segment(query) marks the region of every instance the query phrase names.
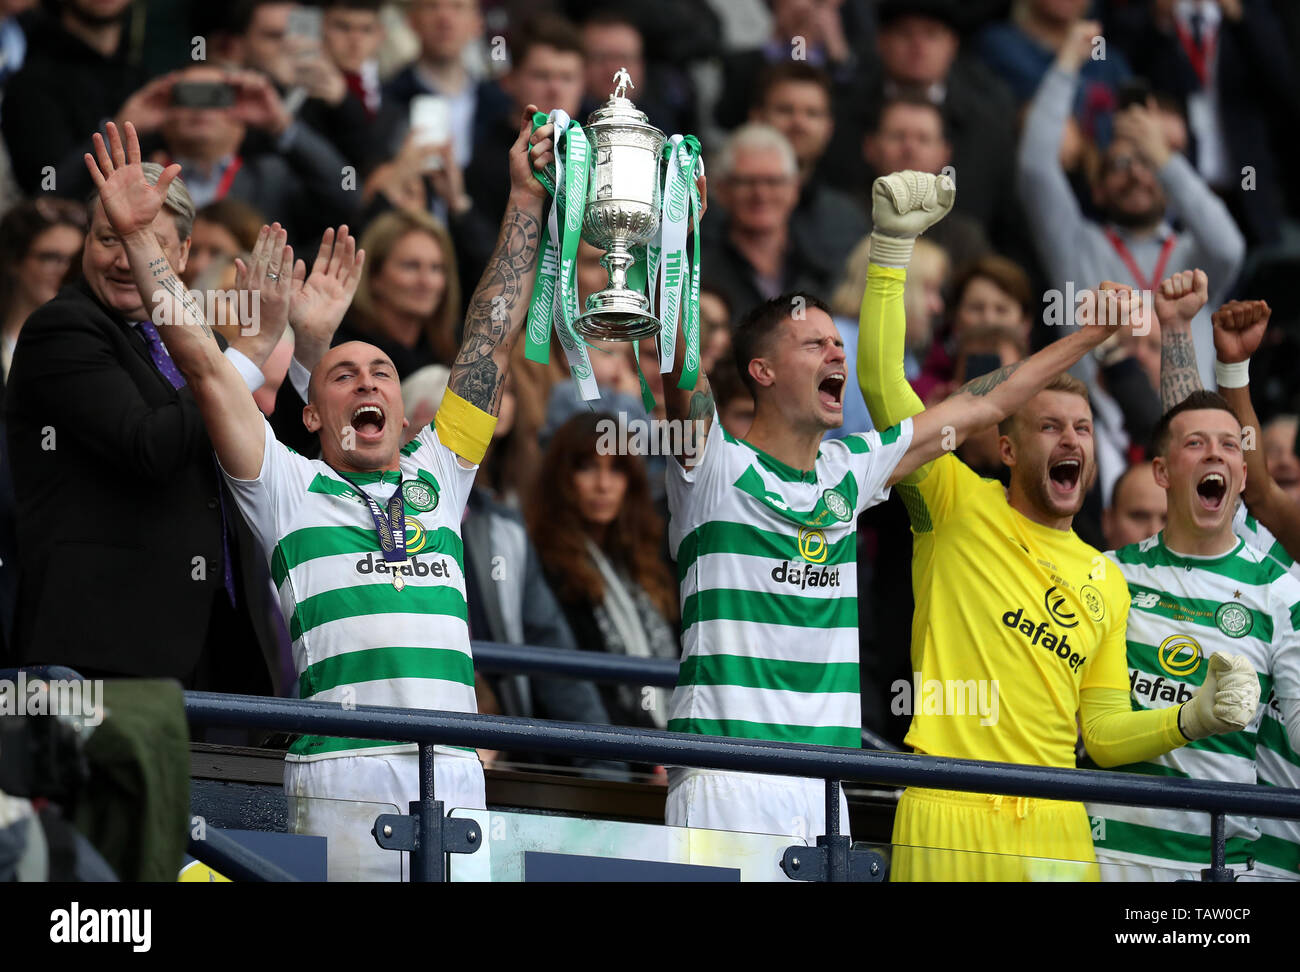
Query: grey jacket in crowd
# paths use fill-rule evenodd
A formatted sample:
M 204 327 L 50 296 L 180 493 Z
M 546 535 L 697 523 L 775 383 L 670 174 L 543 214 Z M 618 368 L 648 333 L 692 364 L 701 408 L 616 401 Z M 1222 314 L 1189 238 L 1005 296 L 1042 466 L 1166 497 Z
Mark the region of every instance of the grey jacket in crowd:
M 1049 285 L 1064 292 L 1068 281 L 1076 294 L 1108 279 L 1142 287 L 1104 233 L 1105 227 L 1085 217 L 1059 162 L 1059 148 L 1066 121 L 1071 113 L 1078 77 L 1054 66 L 1044 77 L 1027 114 L 1018 157 L 1018 190 Z M 1184 226 L 1171 253 L 1163 275 L 1199 267 L 1209 278 L 1209 302 L 1193 321 L 1192 328 L 1202 383 L 1207 388 L 1215 388 L 1211 314 L 1230 292 L 1245 257 L 1245 240 L 1225 205 L 1202 180 L 1187 159 L 1176 152 L 1157 174 L 1171 208 Z M 1170 227 L 1164 224 L 1156 234 L 1143 238 L 1121 227 L 1113 227 L 1145 274 L 1152 274 Z M 1071 371 L 1091 385 L 1097 366 L 1091 355 L 1080 361 Z M 1073 330 L 1073 307 L 1063 315 Z

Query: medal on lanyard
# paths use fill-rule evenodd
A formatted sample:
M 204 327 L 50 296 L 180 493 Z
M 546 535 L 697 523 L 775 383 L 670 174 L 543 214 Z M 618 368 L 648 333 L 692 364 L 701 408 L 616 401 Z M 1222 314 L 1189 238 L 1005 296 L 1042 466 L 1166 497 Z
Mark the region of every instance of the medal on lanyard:
M 406 585 L 401 573 L 401 565 L 407 564 L 404 505 L 402 485 L 399 477 L 398 486 L 388 501 L 386 514 L 375 499 L 346 475 L 335 470 L 337 474 L 351 485 L 365 500 L 374 522 L 383 557 L 392 572 L 392 586 L 400 592 Z

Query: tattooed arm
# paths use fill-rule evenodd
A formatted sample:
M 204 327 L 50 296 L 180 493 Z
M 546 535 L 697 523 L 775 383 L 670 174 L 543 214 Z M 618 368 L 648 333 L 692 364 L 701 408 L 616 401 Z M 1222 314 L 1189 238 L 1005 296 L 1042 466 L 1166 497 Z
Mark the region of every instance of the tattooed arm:
M 497 245 L 469 302 L 465 322 L 463 343 L 451 371 L 447 389 L 485 413 L 497 415 L 513 349 L 527 317 L 537 270 L 545 190 L 531 174 L 553 161 L 551 126 L 547 125 L 532 133 L 532 115 L 538 109 L 531 105 L 525 109 L 516 141 L 508 153 L 512 187 Z M 461 458 L 462 465 L 473 465 Z
M 701 454 L 715 415 L 715 403 L 708 376 L 700 369 L 694 389 L 689 390 L 678 388 L 685 357 L 685 346 L 683 330 L 679 325 L 677 332 L 677 340 L 673 370 L 663 376 L 663 391 L 666 410 L 670 419 L 685 423 L 695 423 L 690 427 L 700 432 L 683 433 L 679 438 L 684 451 L 674 454 L 677 461 L 686 469 L 692 469 Z M 689 444 L 690 452 L 686 455 L 685 448 Z
M 230 475 L 240 479 L 255 479 L 260 473 L 265 446 L 264 419 L 237 368 L 224 356 L 210 325 L 176 273 L 158 237 L 159 224 L 171 223 L 172 215 L 162 209 L 168 188 L 181 169 L 178 165 L 167 166 L 154 185 L 149 185 L 140 162 L 140 152 L 134 126 L 127 122 L 125 148 L 114 123 L 109 122 L 107 146 L 98 132 L 94 137 L 96 156 L 84 156 L 109 222 L 122 241 L 138 289 L 170 357 L 183 374 L 199 408 L 220 463 Z
M 908 451 L 891 475 L 890 486 L 898 482 L 917 468 L 957 448 L 970 434 L 1000 422 L 1015 412 L 1049 383 L 1113 333 L 1112 328 L 1128 322 L 1130 298 L 1125 294 L 1113 303 L 1100 324 L 1091 324 L 1057 341 L 1025 360 L 1007 365 L 999 370 L 970 381 L 944 402 L 913 416 L 913 439 Z
M 1191 321 L 1208 300 L 1208 277 L 1202 270 L 1176 272 L 1161 283 L 1155 295 L 1155 311 L 1161 327 L 1161 412 L 1167 411 L 1184 400 L 1191 393 L 1202 389 L 1191 330 Z

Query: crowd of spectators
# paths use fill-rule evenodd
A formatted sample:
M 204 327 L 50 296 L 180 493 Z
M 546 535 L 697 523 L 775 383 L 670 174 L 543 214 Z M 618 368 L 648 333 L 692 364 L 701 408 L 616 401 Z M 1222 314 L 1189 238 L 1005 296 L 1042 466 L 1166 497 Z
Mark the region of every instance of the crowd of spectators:
M 6 384 L 0 448 L 0 662 L 70 662 L 94 674 L 175 676 L 188 687 L 296 692 L 286 673 L 287 628 L 224 500 L 193 409 L 179 406 L 169 385 L 147 388 L 92 347 L 47 326 L 24 342 L 24 322 L 59 294 L 133 317 L 124 257 L 97 241 L 83 152 L 108 120 L 135 125 L 148 161 L 179 164 L 196 211 L 177 223 L 176 268 L 199 293 L 230 294 L 266 223 L 307 263 L 330 226 L 366 255 L 356 296 L 333 340 L 365 339 L 385 350 L 403 378 L 413 430 L 433 415 L 461 336 L 464 304 L 490 255 L 509 188 L 507 152 L 527 103 L 582 118 L 610 95 L 614 71 L 625 67 L 637 85 L 631 96 L 657 127 L 702 138 L 709 182 L 709 214 L 703 225 L 702 357 L 727 431 L 742 437 L 754 406 L 731 360 L 729 328 L 757 303 L 795 289 L 825 297 L 853 362 L 866 269 L 872 178 L 904 168 L 947 174 L 957 184 L 956 210 L 917 245 L 907 283 L 907 377 L 927 404 L 1057 338 L 1070 324 L 1050 309 L 1105 278 L 1151 290 L 1167 273 L 1198 267 L 1210 276 L 1210 309 L 1240 292 L 1271 302 L 1274 323 L 1254 381 L 1271 470 L 1284 488 L 1300 488 L 1295 450 L 1300 317 L 1292 280 L 1300 266 L 1300 196 L 1281 172 L 1285 140 L 1300 124 L 1300 6 L 1278 0 L 527 0 L 321 0 L 313 4 L 263 0 L 0 0 L 0 362 Z M 576 396 L 559 353 L 545 366 L 525 361 L 520 347 L 499 422 L 465 515 L 464 539 L 472 637 L 655 658 L 679 654 L 676 572 L 664 546 L 664 458 L 599 454 L 597 421 Z M 1159 330 L 1110 344 L 1075 370 L 1090 386 L 1101 477 L 1075 528 L 1101 550 L 1144 536 L 1163 519 L 1163 495 L 1141 469 L 1160 410 Z M 869 510 L 858 540 L 864 724 L 899 741 L 884 687 L 908 673 L 910 535 L 897 503 Z M 664 693 L 517 677 L 478 679 L 479 705 L 486 711 L 663 728 Z M 637 350 L 609 343 L 590 352 L 607 413 L 663 417 L 662 386 L 650 341 Z M 306 333 L 288 334 L 249 382 L 282 441 L 312 455 L 291 358 Z M 985 476 L 1002 476 L 996 430 L 964 442 L 961 458 Z M 842 434 L 871 427 L 850 365 Z M 582 297 L 604 286 L 598 251 L 584 243 L 578 268 Z M 1203 380 L 1213 388 L 1208 311 L 1192 325 Z M 412 126 L 432 95 L 445 124 L 439 133 Z M 136 355 L 147 366 L 150 335 L 129 331 Z M 250 339 L 229 328 L 229 355 Z M 638 364 L 656 404 L 642 403 Z

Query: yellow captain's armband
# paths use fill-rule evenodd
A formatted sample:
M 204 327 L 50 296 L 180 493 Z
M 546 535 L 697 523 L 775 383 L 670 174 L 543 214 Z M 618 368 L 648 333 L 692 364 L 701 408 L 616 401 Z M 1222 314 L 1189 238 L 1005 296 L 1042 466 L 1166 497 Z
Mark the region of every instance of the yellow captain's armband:
M 467 461 L 476 465 L 480 463 L 492 438 L 497 418 L 481 410 L 448 389 L 436 414 L 434 423 L 440 442 Z

